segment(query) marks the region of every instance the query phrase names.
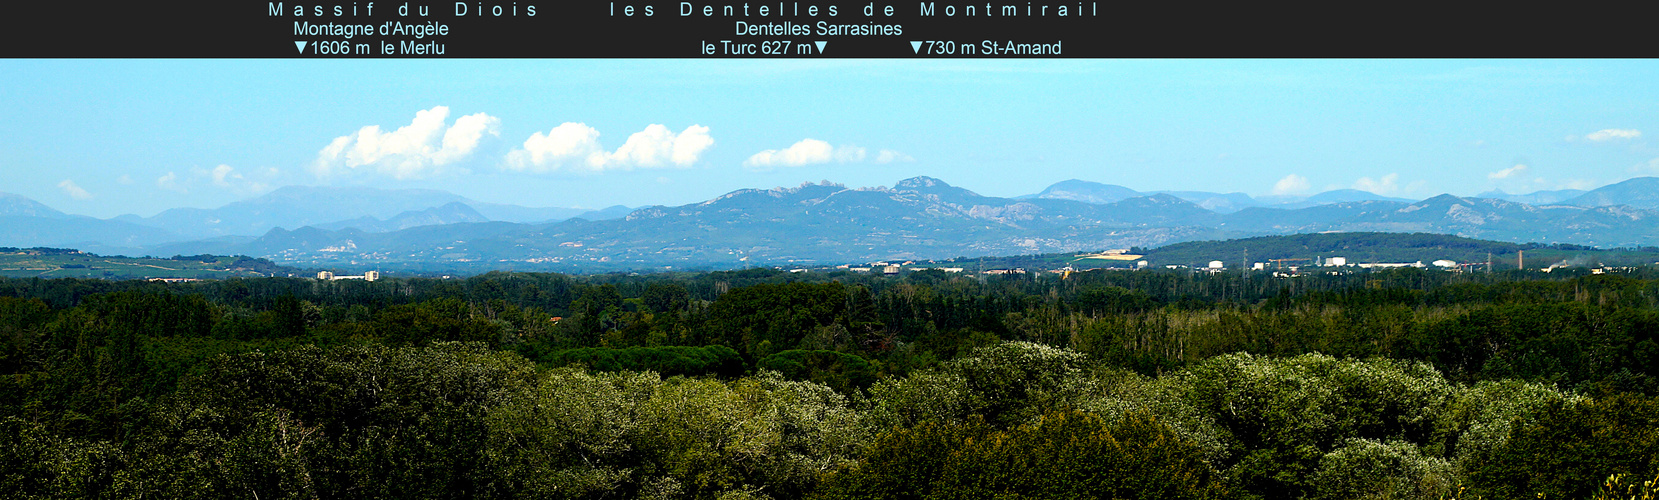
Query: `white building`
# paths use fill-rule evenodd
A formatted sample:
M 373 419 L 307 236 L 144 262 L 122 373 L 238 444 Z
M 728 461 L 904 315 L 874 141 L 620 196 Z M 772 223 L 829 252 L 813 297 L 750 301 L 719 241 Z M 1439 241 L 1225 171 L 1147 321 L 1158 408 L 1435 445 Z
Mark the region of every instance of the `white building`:
M 376 281 L 381 277 L 379 271 L 367 271 L 362 275 L 338 276 L 331 272 L 327 271 L 322 271 L 317 274 L 317 279 L 326 281 L 345 280 L 355 280 Z

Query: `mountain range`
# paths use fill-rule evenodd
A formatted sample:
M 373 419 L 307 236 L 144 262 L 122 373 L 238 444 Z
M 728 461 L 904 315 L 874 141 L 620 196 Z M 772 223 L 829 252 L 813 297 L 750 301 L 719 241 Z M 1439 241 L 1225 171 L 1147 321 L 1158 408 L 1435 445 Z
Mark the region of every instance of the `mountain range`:
M 105 220 L 65 214 L 18 194 L 0 193 L 0 240 L 19 246 L 64 246 L 105 252 L 130 253 L 194 242 L 215 245 L 246 242 L 278 228 L 316 227 L 337 230 L 351 228 L 372 232 L 399 230 L 417 226 L 489 221 L 536 223 L 558 221 L 578 217 L 597 219 L 624 217 L 631 209 L 620 205 L 598 210 L 558 207 L 532 207 L 476 201 L 444 191 L 421 189 L 385 189 L 362 187 L 286 186 L 252 199 L 234 202 L 214 209 L 174 208 L 149 217 L 128 214 Z
M 1179 191 L 1141 192 L 1121 186 L 1077 180 L 1058 182 L 1039 193 L 1013 198 L 988 197 L 931 177 L 914 177 L 888 187 L 852 188 L 828 182 L 788 188 L 738 190 L 703 202 L 679 206 L 615 207 L 599 211 L 488 204 L 440 191 L 291 186 L 215 209 L 173 209 L 151 217 L 124 216 L 110 219 L 68 215 L 18 195 L 0 195 L 0 246 L 68 246 L 106 254 L 159 255 L 210 253 L 267 257 L 279 262 L 366 267 L 459 266 L 528 269 L 570 269 L 739 266 L 772 263 L 840 263 L 987 255 L 1010 255 L 1153 246 L 1185 241 L 1336 231 L 1430 232 L 1503 241 L 1576 244 L 1609 247 L 1659 245 L 1659 178 L 1636 178 L 1583 193 L 1569 190 L 1517 195 L 1486 193 L 1479 197 L 1437 196 L 1419 201 L 1385 197 L 1362 191 L 1337 190 L 1306 197 L 1251 197 L 1245 194 Z

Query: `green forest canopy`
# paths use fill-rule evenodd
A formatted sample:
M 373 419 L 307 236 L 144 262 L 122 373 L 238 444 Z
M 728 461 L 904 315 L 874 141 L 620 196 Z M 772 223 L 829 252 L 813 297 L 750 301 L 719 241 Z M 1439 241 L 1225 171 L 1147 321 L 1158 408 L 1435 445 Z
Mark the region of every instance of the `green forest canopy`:
M 1596 275 L 1581 269 L 1468 273 L 1410 269 L 1287 278 L 1261 274 L 1122 271 L 995 277 L 795 273 L 762 269 L 634 276 L 492 273 L 459 280 L 396 278 L 374 282 L 271 278 L 166 283 L 67 279 L 0 279 L 0 482 L 19 497 L 342 497 L 979 498 L 1003 494 L 1137 498 L 1442 498 L 1467 486 L 1464 496 L 1591 498 L 1619 473 L 1619 489 L 1659 475 L 1659 277 L 1649 268 Z

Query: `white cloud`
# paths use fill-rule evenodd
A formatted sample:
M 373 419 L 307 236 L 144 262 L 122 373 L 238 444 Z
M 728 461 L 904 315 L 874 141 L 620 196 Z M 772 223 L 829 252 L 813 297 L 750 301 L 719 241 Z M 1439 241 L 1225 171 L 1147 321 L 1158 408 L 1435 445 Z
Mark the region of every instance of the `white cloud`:
M 843 163 L 863 161 L 867 155 L 867 151 L 865 148 L 851 145 L 843 145 L 835 148 L 833 155 L 835 161 Z
M 877 155 L 874 162 L 878 164 L 883 164 L 897 162 L 913 162 L 916 160 L 909 155 L 898 151 L 887 149 L 881 149 Z
M 1398 191 L 1401 189 L 1398 183 L 1399 175 L 1396 173 L 1391 173 L 1381 177 L 1380 179 L 1374 179 L 1367 177 L 1362 177 L 1355 182 L 1352 187 L 1359 190 L 1371 192 L 1380 195 L 1387 195 Z
M 591 155 L 601 155 L 602 164 L 602 150 L 597 140 L 599 135 L 598 131 L 581 123 L 567 122 L 551 129 L 547 134 L 535 132 L 524 142 L 522 148 L 509 153 L 507 162 L 508 166 L 517 170 L 556 170 L 561 166 L 569 162 L 585 163 Z
M 1516 164 L 1514 166 L 1489 173 L 1487 176 L 1489 180 L 1497 180 L 1511 178 L 1522 174 L 1529 170 L 1528 166 L 1524 164 Z
M 767 169 L 779 166 L 799 167 L 809 164 L 824 163 L 830 162 L 834 154 L 834 148 L 830 143 L 821 140 L 808 138 L 800 141 L 782 150 L 765 150 L 753 155 L 744 162 L 745 166 L 758 169 Z
M 240 180 L 243 176 L 234 172 L 234 168 L 227 165 L 221 164 L 213 169 L 210 174 L 212 176 L 214 184 L 220 187 L 230 187 L 230 180 Z
M 807 138 L 781 150 L 765 150 L 750 156 L 743 164 L 751 170 L 764 171 L 779 167 L 792 167 L 833 162 L 844 163 L 862 162 L 870 157 L 867 148 L 854 145 L 834 146 L 823 140 Z M 882 164 L 901 161 L 915 161 L 912 157 L 901 152 L 882 148 L 875 156 L 874 163 Z
M 1308 179 L 1302 176 L 1294 174 L 1289 174 L 1275 183 L 1271 194 L 1278 195 L 1288 195 L 1305 193 L 1311 189 L 1311 184 Z
M 275 168 L 269 168 L 262 171 L 257 169 L 249 175 L 245 175 L 229 165 L 222 164 L 210 170 L 196 169 L 196 175 L 210 177 L 214 186 L 232 191 L 239 194 L 260 194 L 272 190 L 271 181 L 279 175 L 280 171 Z M 248 176 L 258 177 L 258 179 L 253 179 Z
M 1605 129 L 1585 135 L 1584 139 L 1594 142 L 1600 142 L 1619 139 L 1633 139 L 1641 136 L 1641 131 L 1633 129 Z
M 481 112 L 457 118 L 453 125 L 445 125 L 450 110 L 443 105 L 418 112 L 410 124 L 390 132 L 382 132 L 378 125 L 365 126 L 353 134 L 337 137 L 320 151 L 312 170 L 320 178 L 366 167 L 379 174 L 399 179 L 414 179 L 430 177 L 445 173 L 448 166 L 466 158 L 476 150 L 484 134 L 498 135 L 499 119 Z
M 127 174 L 122 174 L 117 180 L 118 183 L 125 185 L 129 185 L 134 184 L 134 180 L 131 176 Z
M 653 124 L 640 132 L 632 134 L 625 143 L 614 152 L 607 155 L 605 163 L 609 168 L 650 167 L 672 166 L 686 167 L 695 163 L 703 151 L 713 145 L 713 140 L 708 134 L 708 127 L 693 125 L 678 134 L 674 134 L 665 125 Z
M 1646 172 L 1659 173 L 1659 158 L 1655 158 L 1646 162 L 1635 165 L 1629 169 L 1632 172 Z
M 188 192 L 187 188 L 181 184 L 176 173 L 171 171 L 164 175 L 157 178 L 156 184 L 158 187 L 167 190 L 182 193 Z
M 71 180 L 65 179 L 56 185 L 70 196 L 76 199 L 82 200 L 91 199 L 93 195 L 79 186 Z
M 517 149 L 508 154 L 505 163 L 507 168 L 518 171 L 549 172 L 564 169 L 594 173 L 609 170 L 628 170 L 640 168 L 690 167 L 714 143 L 707 126 L 693 125 L 676 134 L 662 124 L 653 124 L 633 134 L 615 152 L 606 152 L 599 142 L 600 132 L 582 123 L 566 122 L 545 133 L 535 132 Z
M 255 195 L 269 192 L 280 179 L 281 171 L 275 168 L 254 169 L 250 171 L 239 170 L 228 165 L 222 164 L 210 169 L 194 167 L 185 176 L 172 171 L 155 179 L 158 188 L 179 193 L 188 193 L 193 188 L 211 187 L 241 195 Z

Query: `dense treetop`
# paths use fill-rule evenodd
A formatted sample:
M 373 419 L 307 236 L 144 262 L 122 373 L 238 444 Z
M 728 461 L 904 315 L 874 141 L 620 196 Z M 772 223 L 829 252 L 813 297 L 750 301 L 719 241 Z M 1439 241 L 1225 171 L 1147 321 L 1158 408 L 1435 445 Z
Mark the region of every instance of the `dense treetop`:
M 1585 498 L 1659 475 L 1659 278 L 1650 269 L 1599 275 L 1569 268 L 1552 272 L 1463 273 L 1418 269 L 1280 277 L 1234 272 L 1112 271 L 975 278 L 939 271 L 888 275 L 767 271 L 581 276 L 496 272 L 463 279 L 394 278 L 374 282 L 271 278 L 165 284 L 139 281 L 0 279 L 0 486 L 20 497 L 306 497 L 981 498 L 1008 494 L 1094 498 L 1439 498 L 1469 487 L 1463 496 Z

